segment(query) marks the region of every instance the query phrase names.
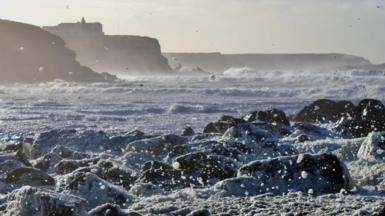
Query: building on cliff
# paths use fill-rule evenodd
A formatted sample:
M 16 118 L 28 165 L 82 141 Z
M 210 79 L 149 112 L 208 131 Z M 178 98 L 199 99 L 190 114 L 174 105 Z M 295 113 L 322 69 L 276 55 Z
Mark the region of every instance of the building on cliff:
M 147 37 L 126 35 L 106 35 L 103 31 L 103 27 L 101 23 L 89 23 L 83 18 L 80 22 L 72 23 L 62 23 L 56 26 L 45 26 L 43 29 L 64 39 L 68 47 L 77 53 L 77 61 L 99 72 L 109 72 L 117 74 L 142 74 L 169 73 L 172 71 L 166 58 L 162 55 L 160 45 L 157 39 Z

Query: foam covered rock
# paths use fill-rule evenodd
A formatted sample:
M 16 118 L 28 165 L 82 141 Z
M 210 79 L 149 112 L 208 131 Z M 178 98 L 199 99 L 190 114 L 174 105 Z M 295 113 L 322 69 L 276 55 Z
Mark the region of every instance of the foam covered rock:
M 7 216 L 12 216 L 16 215 L 21 216 L 45 216 L 49 215 L 62 216 L 82 216 L 87 214 L 86 209 L 86 200 L 75 196 L 61 193 L 57 193 L 53 191 L 35 188 L 29 186 L 25 186 L 21 188 L 13 191 L 7 195 L 5 209 L 2 213 L 2 215 Z
M 367 137 L 362 144 L 357 154 L 358 159 L 363 160 L 384 160 L 385 158 L 385 133 L 383 132 L 371 132 Z

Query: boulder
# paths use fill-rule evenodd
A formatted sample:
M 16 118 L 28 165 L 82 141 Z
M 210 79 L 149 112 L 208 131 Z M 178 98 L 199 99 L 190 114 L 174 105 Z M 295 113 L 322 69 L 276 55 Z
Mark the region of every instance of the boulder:
M 382 102 L 377 100 L 371 99 L 362 100 L 354 110 L 352 116 L 345 117 L 340 120 L 338 125 L 337 130 L 341 132 L 343 136 L 351 137 L 349 136 L 356 137 L 363 137 L 367 136 L 370 132 L 377 131 L 385 131 L 385 107 Z
M 31 166 L 31 165 L 26 156 L 21 150 L 19 150 L 15 152 L 4 153 L 0 153 L 0 163 L 9 160 L 16 160 L 22 163 L 27 166 Z
M 64 160 L 71 161 L 82 160 L 86 160 L 92 157 L 92 154 L 89 154 L 81 152 L 75 151 L 66 147 L 58 145 L 54 147 L 51 151 L 47 153 L 43 156 L 36 159 L 34 163 L 34 167 L 42 170 L 50 172 L 54 172 L 56 168 L 56 165 Z
M 56 173 L 59 174 L 66 174 L 71 172 L 81 167 L 88 167 L 92 165 L 94 165 L 101 159 L 97 158 L 90 158 L 92 159 L 73 160 L 68 159 L 64 159 L 57 163 L 54 167 Z
M 172 166 L 156 161 L 149 161 L 143 166 L 142 171 L 139 178 L 139 182 L 144 183 L 150 183 L 160 187 L 161 188 L 167 190 L 172 190 L 172 189 L 189 187 L 193 185 L 199 184 L 195 178 L 186 174 L 179 170 L 174 169 Z
M 129 143 L 126 148 L 126 152 L 146 152 L 151 153 L 157 155 L 163 155 L 168 153 L 175 146 L 181 145 L 187 142 L 187 138 L 181 136 L 170 134 L 169 135 L 165 135 L 157 137 L 139 140 Z
M 332 138 L 336 135 L 335 134 L 327 129 L 310 123 L 309 123 L 298 122 L 293 125 L 294 130 L 290 137 L 296 137 L 299 141 L 303 142 L 308 140 L 312 140 L 312 141 L 321 139 Z
M 85 152 L 89 151 L 96 152 L 103 152 L 109 150 L 115 153 L 121 153 L 128 143 L 132 142 L 135 140 L 143 138 L 144 135 L 139 134 L 135 131 L 121 136 L 111 137 L 103 131 L 95 131 L 91 130 L 83 131 L 79 131 L 72 129 L 55 129 L 39 134 L 37 138 L 34 142 L 32 146 L 30 154 L 32 158 L 36 158 L 41 156 L 45 154 L 55 147 L 58 146 L 62 146 L 76 151 Z
M 342 117 L 351 114 L 355 107 L 354 104 L 348 101 L 336 101 L 325 99 L 321 99 L 315 101 L 309 105 L 304 107 L 303 109 L 296 114 L 293 118 L 294 121 L 307 122 L 323 122 L 321 123 L 330 122 L 334 122 L 338 121 Z
M 242 119 L 236 118 L 229 116 L 223 116 L 216 122 L 212 122 L 205 126 L 203 130 L 203 133 L 216 133 L 223 134 L 227 130 L 232 127 L 242 123 L 246 123 L 246 121 Z
M 4 179 L 0 179 L 0 181 L 2 181 L 5 183 L 17 185 L 43 186 L 46 185 L 52 186 L 55 184 L 55 180 L 50 176 L 44 172 L 40 170 L 34 168 L 28 167 L 19 167 L 5 172 L 6 175 Z
M 290 190 L 306 192 L 317 194 L 328 193 L 334 193 L 338 192 L 342 189 L 349 191 L 351 187 L 351 181 L 349 172 L 345 165 L 336 156 L 329 154 L 313 155 L 301 154 L 296 156 L 291 156 L 250 162 L 250 163 L 242 166 L 238 171 L 238 176 L 252 176 L 258 180 L 258 185 L 262 185 L 262 188 L 257 188 L 259 193 L 265 193 L 270 192 L 279 194 L 288 192 Z
M 253 125 L 257 127 L 268 131 L 274 135 L 275 136 L 280 137 L 284 137 L 289 135 L 292 134 L 292 133 L 294 129 L 291 127 L 287 125 L 279 123 L 274 123 L 258 122 L 254 122 Z
M 187 128 L 183 128 L 181 132 L 181 135 L 184 136 L 193 136 L 195 134 L 194 130 L 190 127 L 185 127 Z
M 277 123 L 282 124 L 288 126 L 290 126 L 290 123 L 286 116 L 285 112 L 275 109 L 270 109 L 272 110 L 260 111 L 255 111 L 244 116 L 243 119 L 248 122 L 263 121 L 261 122 L 272 123 Z
M 58 185 L 59 187 L 59 191 L 63 190 L 63 192 L 68 191 L 75 195 L 83 198 L 87 200 L 88 204 L 88 210 L 96 207 L 105 203 L 113 203 L 122 206 L 130 204 L 132 202 L 133 198 L 124 188 L 114 185 L 92 173 L 78 171 L 80 172 L 74 172 L 70 174 L 60 181 Z
M 216 181 L 221 180 L 228 178 L 234 177 L 236 174 L 236 166 L 233 160 L 223 156 L 219 156 L 214 154 L 208 154 L 204 152 L 196 152 L 192 153 L 189 153 L 185 155 L 180 156 L 175 159 L 173 163 L 173 167 L 178 170 L 180 170 L 191 175 L 200 177 L 201 181 L 205 184 L 212 180 Z

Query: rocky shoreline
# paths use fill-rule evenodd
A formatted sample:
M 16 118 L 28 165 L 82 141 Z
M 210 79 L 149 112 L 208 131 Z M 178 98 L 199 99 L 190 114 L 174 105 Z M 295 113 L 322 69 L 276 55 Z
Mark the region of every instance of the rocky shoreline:
M 182 130 L 180 134 L 147 134 L 138 130 L 119 135 L 111 135 L 102 131 L 79 131 L 72 129 L 55 129 L 30 137 L 21 138 L 0 145 L 0 198 L 0 211 L 4 215 L 208 215 L 264 215 L 269 214 L 304 215 L 340 214 L 345 215 L 372 215 L 384 213 L 385 168 L 385 107 L 379 100 L 365 99 L 356 105 L 348 101 L 335 101 L 322 99 L 315 101 L 292 116 L 287 116 L 283 111 L 275 109 L 251 112 L 242 117 L 222 116 L 218 121 L 210 123 L 200 132 L 188 127 Z

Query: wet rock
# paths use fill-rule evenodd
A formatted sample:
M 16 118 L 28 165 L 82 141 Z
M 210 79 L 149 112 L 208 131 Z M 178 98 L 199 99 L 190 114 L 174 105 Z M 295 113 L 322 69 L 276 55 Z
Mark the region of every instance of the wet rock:
M 190 127 L 185 127 L 187 128 L 183 128 L 182 132 L 181 130 L 181 135 L 184 136 L 193 136 L 195 134 L 194 130 Z
M 252 124 L 257 127 L 268 131 L 278 137 L 282 137 L 290 135 L 293 131 L 293 128 L 287 125 L 286 125 L 279 123 L 270 123 L 260 122 L 256 122 Z
M 214 190 L 217 191 L 221 192 L 225 196 L 241 196 L 239 197 L 248 196 L 253 196 L 259 194 L 262 190 L 264 186 L 265 185 L 261 185 L 261 182 L 256 179 L 257 178 L 246 176 L 242 176 L 240 177 L 236 177 L 227 179 L 219 182 L 214 185 Z
M 107 203 L 102 205 L 101 205 L 93 209 L 88 212 L 88 215 L 93 216 L 141 216 L 140 214 L 133 212 L 128 212 L 124 211 L 117 205 L 109 203 Z
M 384 160 L 385 158 L 385 132 L 371 132 L 367 137 L 362 144 L 358 151 L 357 155 L 358 159 L 363 160 Z
M 195 210 L 191 212 L 188 214 L 186 215 L 189 216 L 211 216 L 211 214 L 209 210 L 207 209 L 197 209 L 199 210 Z
M 130 188 L 136 179 L 134 175 L 132 170 L 125 166 L 121 164 L 115 162 L 111 160 L 103 160 L 98 162 L 97 167 L 101 168 L 100 174 L 98 174 L 98 176 L 113 183 L 113 184 L 122 186 L 125 188 Z
M 345 165 L 336 156 L 328 154 L 314 155 L 301 154 L 296 156 L 291 156 L 251 162 L 248 164 L 242 166 L 238 171 L 238 176 L 251 176 L 255 178 L 259 181 L 259 185 L 263 185 L 263 188 L 258 188 L 259 193 L 267 193 L 265 192 L 280 193 L 287 192 L 291 190 L 306 192 L 307 193 L 310 189 L 314 194 L 330 193 L 334 193 L 338 192 L 342 189 L 349 191 L 351 186 L 351 181 L 349 173 Z
M 48 152 L 57 145 L 66 147 L 77 151 L 84 152 L 90 151 L 95 152 L 103 152 L 108 150 L 112 151 L 116 153 L 121 153 L 121 150 L 125 148 L 127 144 L 135 140 L 142 138 L 142 134 L 141 134 L 136 131 L 126 134 L 122 136 L 112 137 L 108 136 L 105 132 L 101 131 L 95 131 L 91 130 L 85 131 L 77 131 L 73 129 L 57 129 L 42 133 L 41 133 L 34 142 L 30 154 L 32 158 L 36 158 L 42 156 Z
M 268 123 L 277 123 L 282 124 L 288 126 L 290 126 L 290 123 L 286 116 L 286 115 L 283 111 L 275 109 L 270 109 L 272 110 L 260 111 L 256 111 L 246 115 L 243 118 L 245 121 L 250 122 L 260 121 Z
M 239 124 L 239 125 L 232 127 L 225 131 L 225 132 L 222 137 L 225 140 L 236 139 L 240 140 L 244 140 L 247 142 L 255 142 L 264 141 L 270 139 L 274 139 L 275 137 L 274 135 L 266 130 L 257 127 L 251 124 Z
M 120 206 L 127 205 L 131 203 L 133 198 L 127 191 L 120 187 L 112 184 L 106 181 L 99 177 L 95 174 L 87 172 L 76 172 L 69 174 L 66 179 L 61 180 L 58 185 L 59 185 L 60 190 L 69 191 L 73 194 L 83 198 L 87 200 L 88 204 L 88 208 L 95 208 L 95 207 L 105 203 L 112 203 L 116 204 Z
M 231 158 L 237 159 L 242 153 L 242 152 L 235 147 L 231 147 L 224 145 L 220 143 L 213 145 L 210 150 L 212 154 L 220 155 Z
M 2 181 L 9 184 L 24 185 L 36 186 L 51 185 L 51 186 L 55 184 L 55 180 L 50 176 L 44 172 L 40 170 L 29 167 L 21 167 L 13 169 L 7 172 L 6 171 L 6 176 L 4 179 L 0 179 Z
M 227 130 L 232 127 L 242 123 L 246 123 L 246 121 L 242 119 L 236 118 L 229 116 L 223 116 L 216 122 L 212 122 L 205 126 L 204 130 L 203 128 L 203 133 L 216 133 L 223 134 Z
M 5 161 L 8 160 L 16 160 L 21 162 L 22 163 L 27 166 L 32 166 L 28 160 L 25 154 L 22 153 L 22 151 L 16 151 L 18 152 L 4 153 L 0 153 L 0 163 Z
M 236 174 L 236 166 L 233 160 L 229 159 L 229 158 L 212 154 L 208 154 L 204 152 L 194 152 L 196 153 L 191 153 L 177 157 L 174 161 L 173 166 L 175 169 L 183 171 L 192 175 L 198 176 L 202 179 L 205 184 L 210 180 L 222 180 L 228 178 L 234 177 Z
M 312 141 L 321 139 L 332 138 L 336 136 L 333 132 L 328 130 L 328 129 L 317 126 L 310 123 L 306 123 L 298 122 L 293 125 L 294 131 L 290 136 L 291 137 L 296 137 L 299 141 L 303 142 L 304 141 L 310 140 Z
M 342 117 L 351 114 L 355 108 L 354 104 L 348 101 L 336 101 L 325 99 L 321 99 L 315 101 L 309 105 L 304 107 L 301 111 L 296 114 L 293 118 L 295 121 L 308 122 L 320 122 L 324 123 L 329 122 L 334 122 L 338 121 Z
M 59 216 L 79 216 L 87 214 L 86 209 L 86 200 L 80 198 L 75 196 L 61 193 L 57 193 L 49 190 L 40 189 L 28 186 L 23 187 L 15 190 L 8 194 L 5 209 L 2 213 L 2 215 L 7 216 L 17 215 L 20 216 L 31 216 L 29 215 L 42 216 L 52 215 Z
M 71 160 L 65 159 L 59 162 L 55 165 L 55 172 L 58 174 L 66 174 L 71 172 L 81 167 L 87 167 L 96 164 L 99 160 L 98 158 L 94 158 L 92 159 L 75 160 Z
M 22 143 L 18 143 L 14 144 L 8 144 L 0 145 L 0 152 L 13 152 L 22 151 L 23 147 Z
M 372 99 L 366 99 L 362 100 L 354 110 L 352 116 L 348 116 L 341 119 L 338 124 L 337 131 L 340 131 L 342 135 L 348 137 L 352 136 L 353 137 L 362 137 L 366 136 L 371 132 L 381 131 L 385 131 L 385 107 L 380 101 Z
M 263 159 L 281 156 L 297 154 L 297 150 L 290 144 L 285 143 L 279 141 L 277 137 L 265 130 L 257 127 L 251 124 L 243 124 L 233 128 L 228 129 L 222 137 L 222 139 L 226 144 L 233 143 L 238 143 L 237 147 L 241 147 L 240 151 L 243 151 L 248 154 L 243 154 L 242 157 L 244 157 L 243 162 L 246 162 L 252 160 Z
M 146 163 L 143 167 L 141 174 L 139 178 L 139 182 L 144 183 L 150 183 L 160 187 L 166 190 L 171 190 L 171 189 L 188 187 L 193 184 L 199 184 L 196 180 L 190 176 L 186 175 L 181 171 L 175 169 L 171 166 L 158 161 L 151 161 Z
M 34 167 L 45 171 L 54 172 L 57 164 L 64 160 L 71 161 L 86 160 L 88 159 L 93 155 L 81 152 L 75 151 L 71 149 L 61 146 L 56 146 L 49 152 L 43 156 L 35 160 Z M 81 166 L 77 166 L 75 169 L 79 167 Z M 66 172 L 67 173 L 71 171 Z
M 181 136 L 170 134 L 158 137 L 139 140 L 129 143 L 126 148 L 126 152 L 146 152 L 151 153 L 157 155 L 167 154 L 174 146 L 181 145 L 187 142 L 187 138 Z

